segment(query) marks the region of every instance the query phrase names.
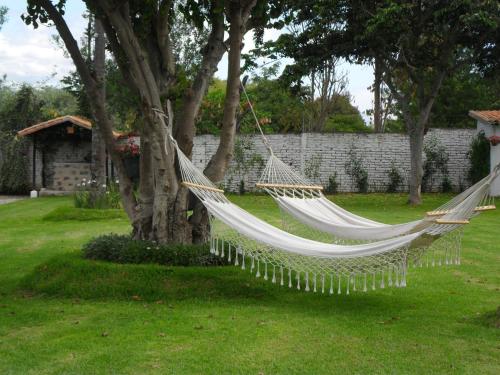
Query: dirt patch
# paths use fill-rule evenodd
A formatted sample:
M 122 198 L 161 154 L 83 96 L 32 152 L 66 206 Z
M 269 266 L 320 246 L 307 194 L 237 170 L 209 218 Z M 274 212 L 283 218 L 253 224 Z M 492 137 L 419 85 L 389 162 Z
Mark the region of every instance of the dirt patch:
M 10 196 L 0 195 L 0 205 L 10 203 L 19 200 L 25 199 L 28 197 L 22 196 Z
M 500 306 L 495 310 L 497 311 L 493 311 L 482 314 L 479 318 L 481 324 L 493 328 L 500 329 Z

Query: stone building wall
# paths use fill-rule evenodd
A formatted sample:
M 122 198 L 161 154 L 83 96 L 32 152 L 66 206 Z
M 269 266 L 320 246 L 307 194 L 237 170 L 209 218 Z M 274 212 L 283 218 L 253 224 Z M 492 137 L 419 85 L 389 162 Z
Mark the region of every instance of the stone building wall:
M 36 156 L 36 189 L 42 188 L 42 181 L 45 181 L 45 188 L 52 190 L 70 191 L 75 190 L 76 186 L 83 178 L 91 179 L 90 169 L 91 145 L 90 141 L 82 140 L 75 142 L 68 140 L 56 140 L 50 144 L 50 148 L 44 151 L 37 147 Z M 30 185 L 32 181 L 32 158 L 33 142 L 30 138 L 28 156 L 28 174 Z
M 268 135 L 270 144 L 278 157 L 304 175 L 309 175 L 312 182 L 326 186 L 330 176 L 337 175 L 338 190 L 342 192 L 357 191 L 354 180 L 346 173 L 346 164 L 351 162 L 353 153 L 360 159 L 364 169 L 368 172 L 369 191 L 385 191 L 390 182 L 388 173 L 393 164 L 403 177 L 403 183 L 399 186 L 400 191 L 408 191 L 408 175 L 410 168 L 409 140 L 407 135 L 390 133 L 374 134 L 335 133 L 331 134 L 305 133 L 300 135 L 286 134 Z M 468 186 L 467 173 L 469 166 L 467 155 L 472 139 L 476 133 L 476 129 L 431 129 L 425 137 L 425 143 L 435 142 L 443 148 L 448 156 L 448 174 L 453 190 L 458 191 Z M 252 190 L 258 180 L 264 164 L 267 160 L 268 155 L 259 135 L 243 136 L 245 147 L 245 159 L 253 161 L 243 166 L 233 160 L 224 182 L 224 189 L 231 191 L 238 191 L 242 179 L 246 190 Z M 211 135 L 202 135 L 195 138 L 193 154 L 193 161 L 198 167 L 203 168 L 215 152 L 218 145 L 218 138 Z M 439 191 L 444 177 L 437 172 L 432 178 L 431 185 L 432 191 Z

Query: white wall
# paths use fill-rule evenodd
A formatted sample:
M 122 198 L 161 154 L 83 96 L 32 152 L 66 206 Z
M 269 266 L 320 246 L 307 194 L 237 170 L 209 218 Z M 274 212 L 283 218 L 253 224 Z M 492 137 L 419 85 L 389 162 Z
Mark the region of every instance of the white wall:
M 362 159 L 363 165 L 368 172 L 368 181 L 371 191 L 385 191 L 390 180 L 388 174 L 393 162 L 404 176 L 404 182 L 400 188 L 401 191 L 407 191 L 407 179 L 410 167 L 409 139 L 407 135 L 390 133 L 372 134 L 333 133 L 333 134 L 305 133 L 300 135 L 288 134 L 268 135 L 269 140 L 274 151 L 277 156 L 303 174 L 305 169 L 316 161 L 319 165 L 319 176 L 312 181 L 326 186 L 329 177 L 337 172 L 337 181 L 340 185 L 338 190 L 345 192 L 356 191 L 353 181 L 346 173 L 344 165 L 350 161 L 349 152 L 352 148 Z M 469 185 L 467 178 L 469 163 L 467 156 L 472 139 L 477 131 L 473 129 L 431 129 L 425 137 L 427 143 L 434 136 L 445 149 L 449 157 L 448 167 L 450 180 L 455 191 Z M 193 160 L 198 167 L 203 168 L 208 162 L 218 146 L 218 137 L 210 135 L 195 136 Z M 246 190 L 251 190 L 260 176 L 261 169 L 255 166 L 241 176 L 235 171 L 235 164 L 233 160 L 231 168 L 225 179 L 225 190 L 237 191 L 241 178 L 245 181 Z M 260 155 L 267 162 L 268 155 L 260 137 L 256 135 L 248 136 L 254 148 L 246 153 L 249 158 L 254 154 Z M 433 191 L 439 191 L 442 181 L 442 176 L 436 175 L 433 180 Z

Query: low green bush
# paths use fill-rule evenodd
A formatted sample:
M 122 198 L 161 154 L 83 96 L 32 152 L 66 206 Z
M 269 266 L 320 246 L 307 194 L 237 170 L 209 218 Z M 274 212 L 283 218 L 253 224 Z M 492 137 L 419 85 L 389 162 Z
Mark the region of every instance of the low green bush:
M 131 263 L 136 264 L 153 263 L 172 266 L 208 266 L 227 265 L 226 261 L 210 253 L 208 245 L 160 245 L 151 241 L 133 240 L 130 236 L 126 235 L 109 234 L 97 237 L 87 243 L 83 247 L 83 256 L 88 259 L 109 261 L 119 263 Z
M 334 175 L 330 175 L 327 186 L 326 185 L 325 192 L 328 194 L 337 194 L 338 192 L 339 183 L 337 180 L 338 175 L 336 171 L 332 174 Z

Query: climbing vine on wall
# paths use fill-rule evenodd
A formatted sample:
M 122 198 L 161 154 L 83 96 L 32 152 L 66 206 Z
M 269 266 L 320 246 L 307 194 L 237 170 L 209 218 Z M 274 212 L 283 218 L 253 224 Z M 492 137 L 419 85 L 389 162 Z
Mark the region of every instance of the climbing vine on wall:
M 449 157 L 444 146 L 439 141 L 436 137 L 431 137 L 428 142 L 425 143 L 424 147 L 425 161 L 423 167 L 424 172 L 422 179 L 422 191 L 427 192 L 432 190 L 436 174 L 440 173 L 442 177 L 441 188 L 442 191 L 451 191 L 451 182 L 449 176 L 448 165 Z
M 345 170 L 347 175 L 351 177 L 359 193 L 366 193 L 368 190 L 368 172 L 364 166 L 362 156 L 358 155 L 353 145 L 351 147 L 348 153 L 349 160 L 345 164 Z
M 238 193 L 243 194 L 247 191 L 245 186 L 247 179 L 247 174 L 252 168 L 256 168 L 259 172 L 264 166 L 265 162 L 261 155 L 255 152 L 255 147 L 253 139 L 248 136 L 240 136 L 236 139 L 234 149 L 233 162 L 228 171 L 228 185 L 230 189 L 235 176 L 238 180 Z

